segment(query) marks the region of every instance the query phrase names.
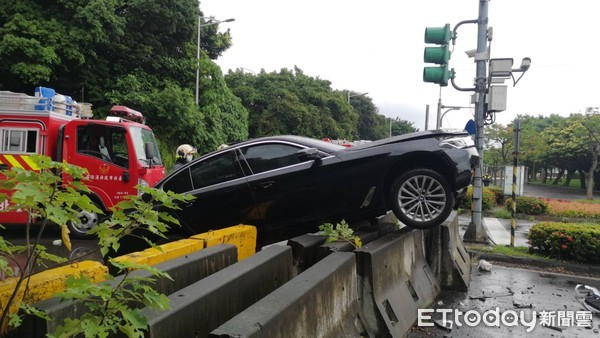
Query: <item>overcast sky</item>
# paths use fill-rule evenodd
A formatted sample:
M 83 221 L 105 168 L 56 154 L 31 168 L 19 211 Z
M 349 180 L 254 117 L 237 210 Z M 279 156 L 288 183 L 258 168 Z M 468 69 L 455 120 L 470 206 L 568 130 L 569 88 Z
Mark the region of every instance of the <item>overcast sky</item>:
M 306 75 L 331 81 L 333 89 L 367 93 L 382 114 L 414 122 L 415 127 L 424 130 L 426 105 L 430 105 L 429 130 L 434 128 L 440 86 L 422 81 L 425 27 L 442 26 L 448 22 L 452 28 L 460 21 L 478 19 L 479 0 L 358 1 L 354 0 L 201 0 L 200 7 L 206 17 L 213 16 L 218 20 L 234 18 L 234 22 L 220 24 L 220 30 L 231 29 L 233 44 L 217 61 L 225 74 L 229 69 L 245 68 L 257 72 L 263 69 L 268 72 L 299 67 Z M 515 87 L 508 81 L 507 111 L 497 113 L 497 122 L 507 125 L 519 114 L 540 115 L 560 114 L 564 116 L 582 111 L 588 106 L 600 106 L 600 50 L 598 22 L 600 0 L 547 1 L 537 0 L 490 0 L 489 5 L 489 26 L 493 28 L 491 58 L 514 58 L 514 68 L 518 68 L 524 56 L 532 59 L 531 68 Z M 463 51 L 477 48 L 476 23 L 460 26 L 450 65 L 456 70 L 456 83 L 463 88 L 472 87 L 475 76 L 475 64 Z M 450 84 L 441 91 L 443 105 L 469 106 L 471 92 L 456 91 Z M 462 128 L 473 115 L 474 109 L 447 112 L 442 123 L 444 127 Z

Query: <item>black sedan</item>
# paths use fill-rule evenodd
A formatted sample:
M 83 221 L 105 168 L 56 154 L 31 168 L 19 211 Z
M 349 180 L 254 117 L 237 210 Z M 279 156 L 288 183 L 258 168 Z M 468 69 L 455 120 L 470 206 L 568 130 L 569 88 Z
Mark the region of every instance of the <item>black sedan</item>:
M 239 224 L 255 225 L 258 230 L 259 244 L 267 244 L 304 233 L 317 231 L 319 224 L 340 222 L 343 218 L 349 222 L 373 218 L 392 210 L 399 220 L 407 226 L 420 229 L 430 228 L 440 224 L 448 217 L 458 196 L 465 191 L 471 180 L 472 169 L 479 159 L 472 140 L 465 131 L 435 130 L 403 135 L 348 148 L 327 142 L 299 136 L 277 136 L 248 140 L 202 156 L 175 171 L 157 184 L 156 188 L 194 195 L 196 199 L 175 213 L 183 228 L 187 233 L 199 233 Z

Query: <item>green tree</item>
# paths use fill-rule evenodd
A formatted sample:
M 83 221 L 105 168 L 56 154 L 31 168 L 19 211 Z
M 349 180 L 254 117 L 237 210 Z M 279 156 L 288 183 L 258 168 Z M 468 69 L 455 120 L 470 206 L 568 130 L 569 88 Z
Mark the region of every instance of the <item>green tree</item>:
M 589 181 L 587 187 L 587 199 L 592 200 L 593 198 L 594 178 L 596 170 L 598 167 L 598 156 L 600 156 L 600 113 L 597 108 L 586 108 L 586 115 L 572 115 L 573 122 L 574 122 L 571 129 L 574 136 L 582 138 L 587 146 L 588 153 L 591 160 L 591 163 L 589 167 L 587 176 Z
M 386 117 L 378 113 L 377 107 L 373 104 L 372 99 L 361 94 L 360 96 L 350 97 L 350 103 L 357 112 L 358 114 L 358 138 L 364 140 L 376 140 L 388 137 L 388 130 L 386 121 Z
M 410 122 L 396 117 L 396 118 L 390 121 L 391 125 L 391 136 L 396 136 L 405 134 L 418 131 L 418 130 L 419 129 L 414 127 L 414 122 Z
M 484 157 L 486 152 L 494 148 L 498 148 L 499 152 L 500 158 L 498 165 L 504 165 L 509 164 L 509 160 L 511 152 L 513 147 L 511 147 L 513 139 L 513 129 L 502 125 L 497 123 L 487 127 L 485 132 L 485 136 L 484 145 L 486 150 L 484 152 Z
M 297 66 L 294 70 L 283 69 L 279 72 L 252 74 L 245 73 L 241 70 L 231 71 L 224 77 L 228 86 L 236 96 L 240 98 L 243 106 L 249 111 L 249 137 L 283 134 L 289 134 L 320 138 L 356 139 L 358 135 L 357 127 L 358 123 L 358 114 L 347 102 L 345 93 L 333 91 L 329 81 L 311 77 L 304 74 Z
M 247 138 L 247 113 L 238 100 L 227 88 L 220 70 L 211 60 L 216 58 L 232 44 L 230 32 L 218 33 L 218 25 L 207 25 L 201 29 L 202 38 L 200 67 L 201 79 L 200 87 L 201 98 L 199 106 L 195 105 L 197 36 L 198 15 L 203 15 L 196 0 L 168 1 L 143 0 L 131 1 L 120 0 L 92 1 L 82 0 L 47 2 L 31 0 L 15 0 L 0 5 L 0 87 L 5 90 L 29 93 L 37 86 L 53 87 L 60 93 L 93 103 L 96 116 L 105 116 L 112 104 L 127 105 L 145 114 L 150 126 L 155 128 L 162 149 L 169 148 L 174 149 L 178 143 L 192 143 L 202 151 L 213 150 L 216 145 Z

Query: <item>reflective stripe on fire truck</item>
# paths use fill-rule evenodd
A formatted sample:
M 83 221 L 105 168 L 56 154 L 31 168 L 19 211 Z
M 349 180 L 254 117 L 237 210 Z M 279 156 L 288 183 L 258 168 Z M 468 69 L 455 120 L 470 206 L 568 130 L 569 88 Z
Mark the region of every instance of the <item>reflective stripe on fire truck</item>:
M 0 155 L 0 164 L 10 164 L 11 167 L 15 167 L 27 170 L 31 170 L 38 171 L 39 167 L 32 161 L 28 155 Z M 22 162 L 19 162 L 19 157 Z
M 23 169 L 23 167 L 13 155 L 4 155 L 5 159 L 10 163 L 12 167 L 17 167 Z
M 21 158 L 31 169 L 35 171 L 39 171 L 40 168 L 31 160 L 30 156 L 21 156 Z

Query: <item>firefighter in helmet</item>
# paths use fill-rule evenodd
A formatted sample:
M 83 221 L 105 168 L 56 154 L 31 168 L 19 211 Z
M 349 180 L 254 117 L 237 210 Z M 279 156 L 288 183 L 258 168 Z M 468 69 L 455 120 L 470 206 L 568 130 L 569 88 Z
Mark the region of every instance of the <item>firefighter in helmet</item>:
M 197 149 L 192 146 L 188 144 L 182 144 L 177 148 L 176 152 L 177 158 L 174 166 L 172 170 L 174 171 L 176 170 L 185 164 L 193 160 L 193 155 L 197 153 Z

